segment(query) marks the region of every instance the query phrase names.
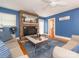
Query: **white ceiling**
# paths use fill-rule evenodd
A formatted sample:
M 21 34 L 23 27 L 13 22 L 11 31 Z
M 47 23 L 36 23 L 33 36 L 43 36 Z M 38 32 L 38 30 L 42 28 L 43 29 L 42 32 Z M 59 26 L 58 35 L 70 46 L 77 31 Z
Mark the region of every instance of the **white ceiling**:
M 62 0 L 60 1 L 64 1 L 66 4 L 67 5 L 53 7 L 48 5 L 48 4 L 41 0 L 0 0 L 0 6 L 3 7 L 12 9 L 17 10 L 23 10 L 34 13 L 38 14 L 40 16 L 46 17 L 52 15 L 63 12 L 69 10 L 76 8 L 78 8 L 79 6 L 79 0 Z M 59 1 L 59 0 L 58 0 L 58 1 Z

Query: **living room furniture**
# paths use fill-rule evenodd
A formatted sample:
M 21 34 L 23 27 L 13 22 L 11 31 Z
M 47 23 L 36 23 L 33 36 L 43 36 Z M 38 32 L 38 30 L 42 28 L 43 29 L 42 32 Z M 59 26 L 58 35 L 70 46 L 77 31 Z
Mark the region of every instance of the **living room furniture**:
M 3 31 L 0 31 L 0 40 L 4 42 L 10 40 L 12 37 L 10 32 L 9 27 L 4 27 L 0 29 Z
M 6 48 L 7 46 L 10 50 L 11 56 L 11 58 L 16 58 L 25 57 L 23 58 L 27 57 L 28 59 L 28 55 L 24 55 L 22 50 L 16 38 L 15 39 L 11 39 L 11 40 L 5 42 Z
M 33 55 L 36 55 L 36 50 L 39 46 L 40 45 L 44 43 L 45 45 L 47 43 L 48 45 L 47 40 L 48 42 L 48 38 L 42 36 L 38 37 L 39 36 L 30 35 L 32 36 L 25 36 L 32 44 L 35 48 L 35 54 Z
M 53 51 L 53 57 L 56 58 L 79 58 L 79 54 L 72 51 L 68 49 L 64 49 L 66 48 L 56 46 Z
M 57 58 L 79 58 L 79 53 L 78 53 L 74 51 L 71 50 L 76 47 L 78 44 L 79 46 L 79 35 L 72 35 L 72 36 L 71 40 L 67 42 L 68 43 L 61 47 L 56 46 L 53 51 L 53 56 Z
M 33 38 L 33 35 L 32 37 L 30 36 L 25 36 L 28 40 L 35 44 L 37 44 L 48 40 L 48 38 L 41 36 L 42 37 Z
M 0 58 L 10 58 L 11 56 L 9 48 L 6 47 L 4 41 L 3 43 L 0 39 Z

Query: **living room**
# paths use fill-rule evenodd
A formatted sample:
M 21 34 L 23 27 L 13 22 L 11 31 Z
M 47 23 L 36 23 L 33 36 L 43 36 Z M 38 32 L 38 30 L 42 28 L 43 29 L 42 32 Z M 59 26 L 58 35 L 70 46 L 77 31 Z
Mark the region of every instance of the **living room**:
M 77 0 L 59 0 L 60 1 L 54 0 L 55 1 L 49 0 L 32 0 L 34 1 L 28 0 L 1 0 L 0 3 L 0 50 L 0 58 L 79 58 L 79 45 L 78 41 L 79 35 L 79 29 L 78 25 L 79 21 L 79 1 Z

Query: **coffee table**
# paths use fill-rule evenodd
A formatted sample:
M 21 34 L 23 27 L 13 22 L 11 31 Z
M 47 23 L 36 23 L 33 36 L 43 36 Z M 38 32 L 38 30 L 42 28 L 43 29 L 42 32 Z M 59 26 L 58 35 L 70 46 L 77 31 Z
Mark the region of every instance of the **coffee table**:
M 48 38 L 42 36 L 38 37 L 35 37 L 35 38 L 32 36 L 24 36 L 31 42 L 32 42 L 35 48 L 35 50 L 39 44 L 40 46 L 40 42 L 41 43 L 48 41 Z M 36 54 L 36 50 L 35 51 L 35 56 Z
M 26 38 L 34 44 L 37 44 L 48 40 L 49 39 L 42 36 L 40 38 L 36 37 L 38 38 L 34 38 L 30 36 L 25 36 Z

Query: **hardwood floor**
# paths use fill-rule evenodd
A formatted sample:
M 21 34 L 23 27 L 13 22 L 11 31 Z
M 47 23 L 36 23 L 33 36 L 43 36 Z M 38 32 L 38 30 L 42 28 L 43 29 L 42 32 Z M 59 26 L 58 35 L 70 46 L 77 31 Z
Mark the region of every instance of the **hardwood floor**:
M 23 53 L 23 54 L 28 56 L 29 57 L 25 47 L 24 48 L 24 44 L 19 41 L 18 42 Z

